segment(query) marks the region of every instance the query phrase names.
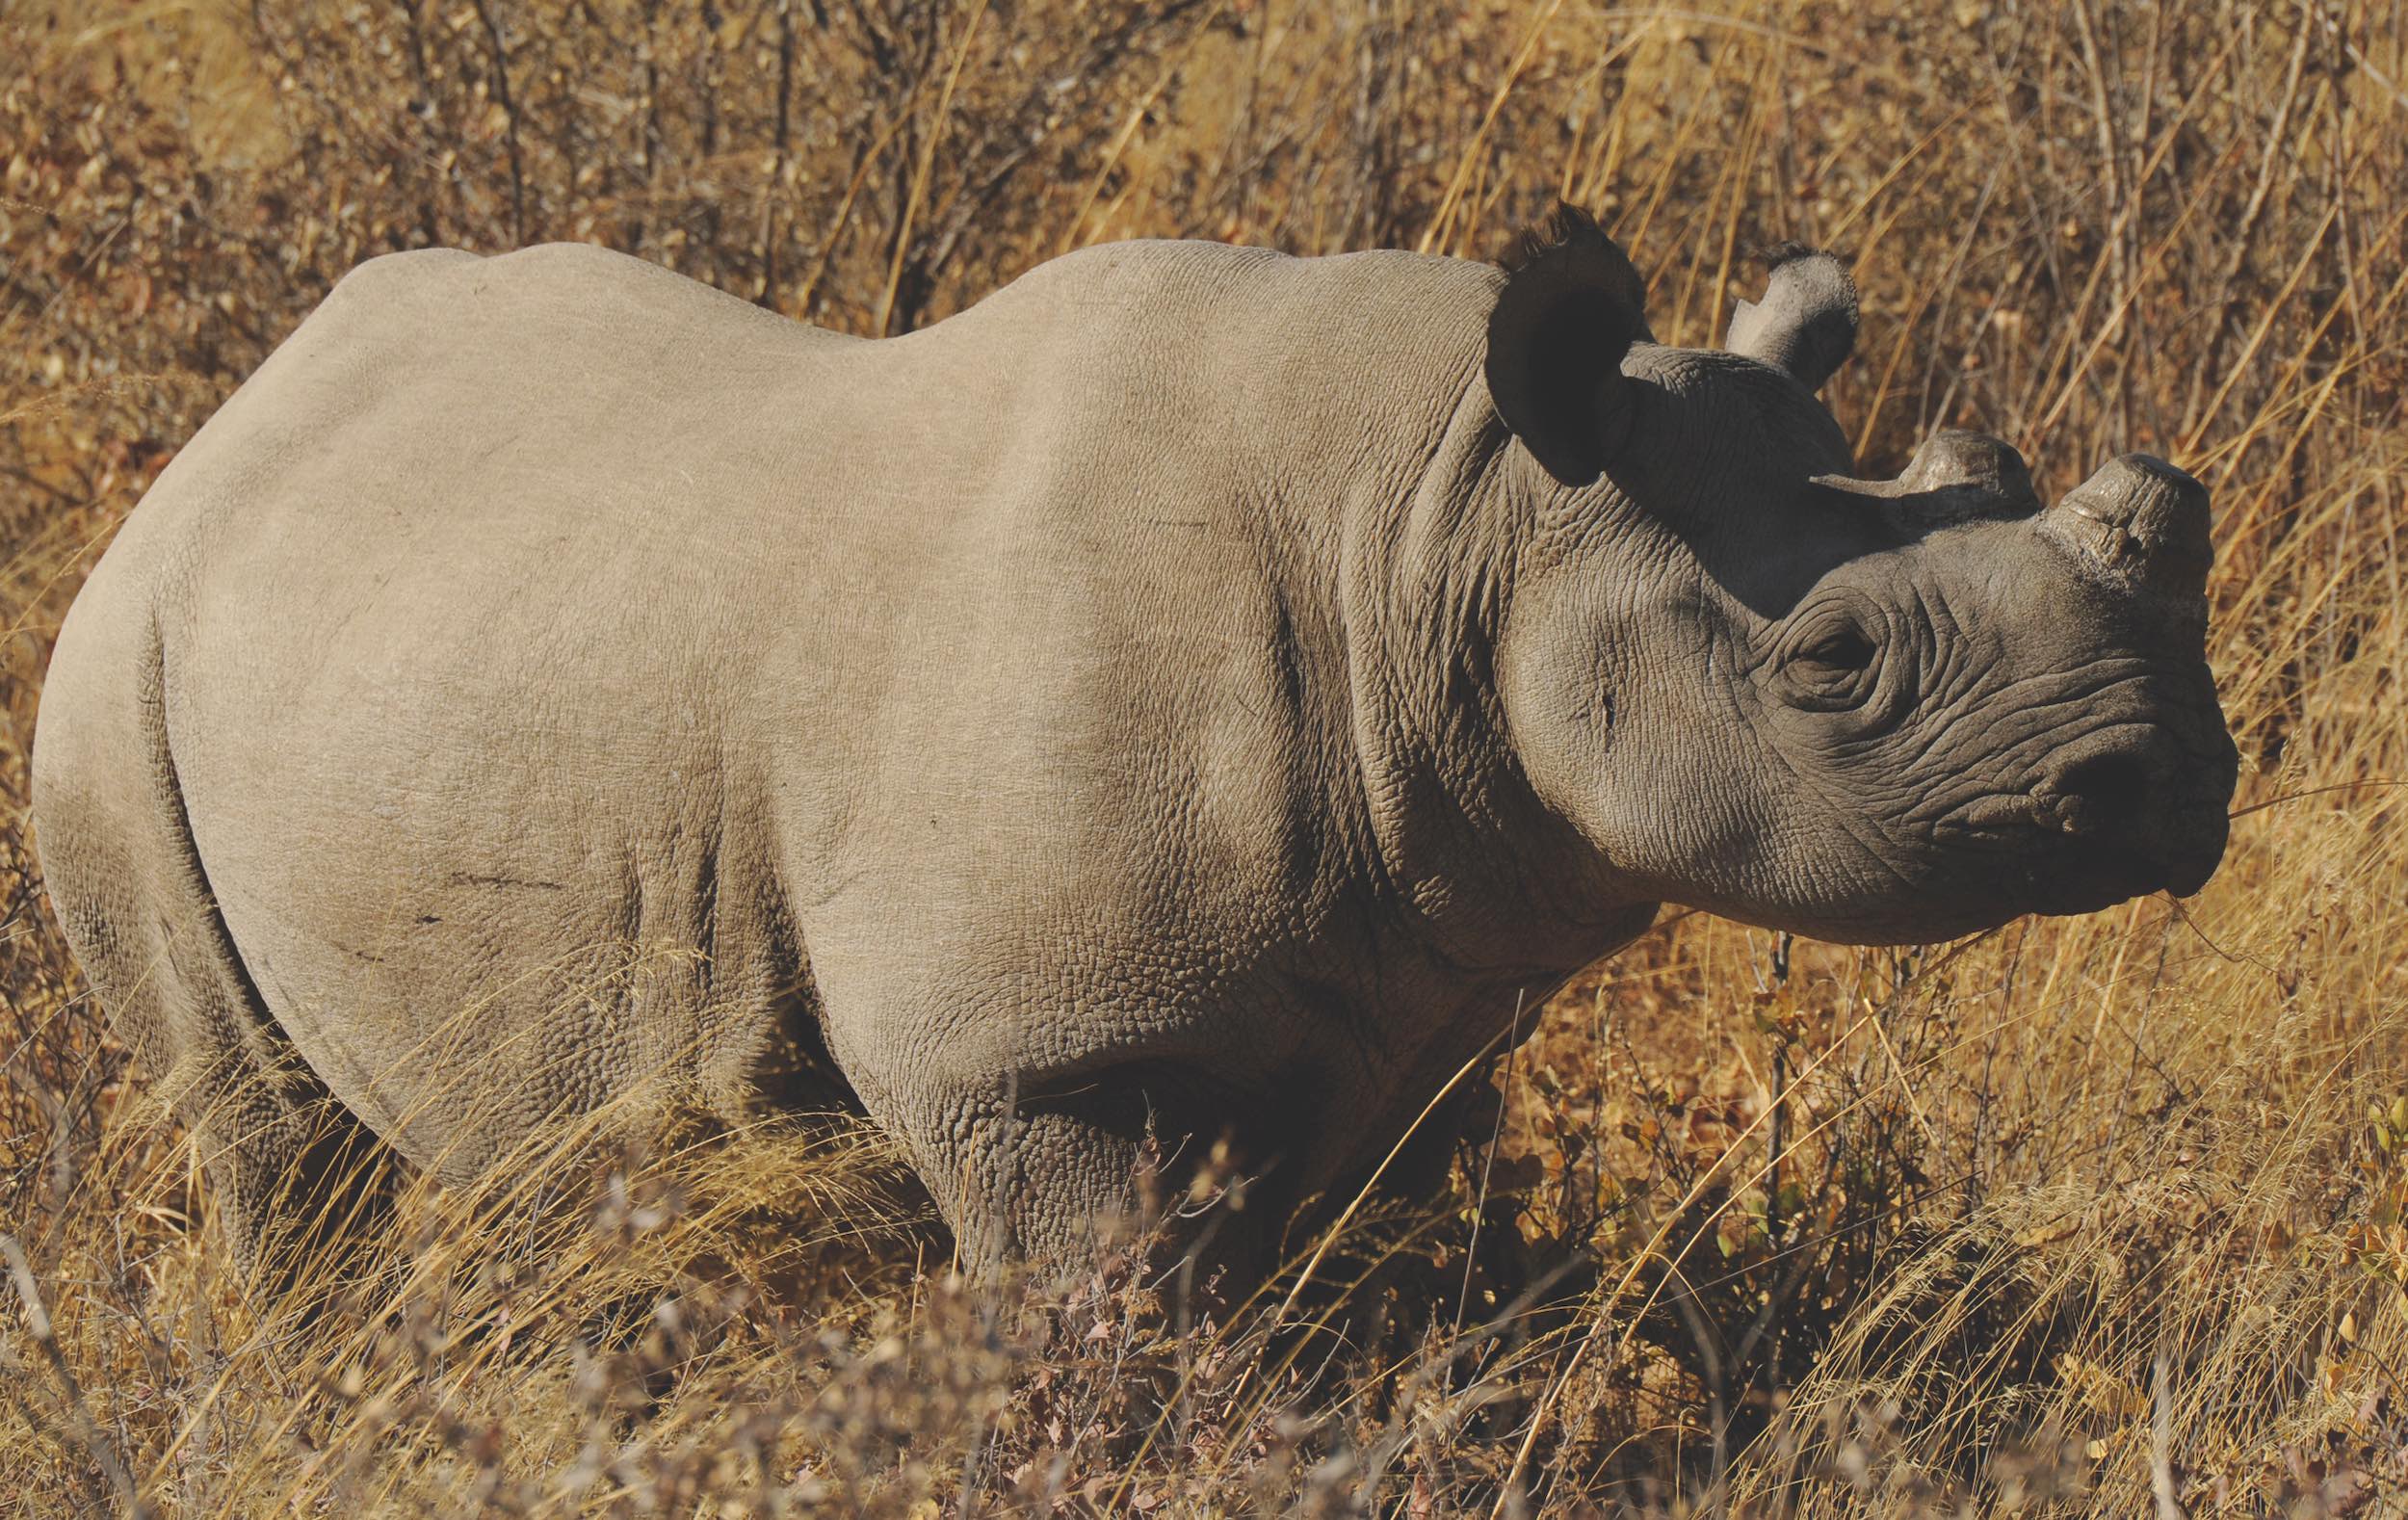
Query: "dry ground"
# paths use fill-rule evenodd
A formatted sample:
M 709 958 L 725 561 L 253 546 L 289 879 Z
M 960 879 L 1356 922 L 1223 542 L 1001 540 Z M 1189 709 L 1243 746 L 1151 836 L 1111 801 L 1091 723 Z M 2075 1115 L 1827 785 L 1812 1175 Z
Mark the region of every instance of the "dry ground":
M 114 6 L 0 0 L 0 1510 L 29 1515 L 459 1511 L 900 1514 L 1065 1512 L 2408 1514 L 2408 973 L 2401 509 L 2408 473 L 2408 51 L 2401 2 L 1732 0 L 1607 9 L 1590 0 L 1418 6 L 1407 0 L 400 0 Z M 178 444 L 352 262 L 396 247 L 592 238 L 799 315 L 860 331 L 926 324 L 1065 246 L 1139 234 L 1207 235 L 1313 251 L 1385 244 L 1480 253 L 1560 194 L 1599 209 L 1651 276 L 1660 332 L 1706 341 L 1756 279 L 1749 249 L 1787 237 L 1842 249 L 1866 292 L 1865 341 L 1829 397 L 1875 473 L 1932 425 L 1977 425 L 2014 440 L 2057 490 L 2127 446 L 2164 453 L 2208 480 L 2218 503 L 2213 661 L 2245 761 L 2230 860 L 2208 891 L 1899 956 L 1789 943 L 1699 917 L 1668 925 L 1531 1016 L 1537 1031 L 1467 1114 L 1453 1191 L 1433 1210 L 1371 1202 L 1267 1299 L 1205 1322 L 1122 1267 L 990 1298 L 950 1277 L 944 1238 L 870 1137 L 797 1124 L 719 1140 L 555 1135 L 482 1198 L 411 1192 L 366 1258 L 321 1272 L 319 1310 L 245 1304 L 217 1265 L 189 1147 L 120 1067 L 45 912 L 23 829 L 24 762 L 49 641 L 84 568 Z

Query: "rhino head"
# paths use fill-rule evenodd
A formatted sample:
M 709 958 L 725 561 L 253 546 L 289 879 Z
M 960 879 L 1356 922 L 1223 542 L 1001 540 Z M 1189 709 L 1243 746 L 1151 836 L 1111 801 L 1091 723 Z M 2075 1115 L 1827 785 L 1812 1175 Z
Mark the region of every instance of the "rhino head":
M 2081 913 L 2155 891 L 2196 892 L 2221 860 L 2238 765 L 2205 657 L 2208 492 L 2182 471 L 2141 453 L 2115 459 L 2052 506 L 2038 500 L 2024 459 L 2002 440 L 1960 431 L 1933 434 L 1895 481 L 1857 480 L 1843 433 L 1814 393 L 1853 345 L 1857 300 L 1842 266 L 1827 255 L 1789 250 L 1761 303 L 1741 306 L 1725 351 L 1673 350 L 1651 340 L 1633 266 L 1591 221 L 1569 212 L 1509 266 L 1489 324 L 1486 380 L 1537 520 L 1497 647 L 1498 697 L 1529 782 L 1628 888 L 1770 927 L 1856 943 L 1928 941 L 1990 927 L 2026 912 Z

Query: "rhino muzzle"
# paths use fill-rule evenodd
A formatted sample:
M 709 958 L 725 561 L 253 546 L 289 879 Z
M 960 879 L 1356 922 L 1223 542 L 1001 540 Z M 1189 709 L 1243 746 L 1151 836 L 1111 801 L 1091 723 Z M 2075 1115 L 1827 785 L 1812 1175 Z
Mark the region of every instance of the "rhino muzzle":
M 2040 838 L 2026 874 L 2027 895 L 2046 912 L 2084 912 L 2161 889 L 2186 896 L 2204 886 L 2223 857 L 2238 758 L 2202 668 L 2196 700 L 2186 700 L 2179 678 L 2159 695 L 2175 703 L 2124 714 L 2110 726 L 2069 738 L 2048 755 L 2021 796 L 2001 799 L 1986 812 L 2007 837 Z M 1977 519 L 2023 521 L 2066 557 L 2079 578 L 2124 605 L 2159 648 L 2199 652 L 2204 642 L 2211 547 L 2209 492 L 2198 481 L 2156 457 L 2132 452 L 2111 460 L 2053 506 L 2043 508 L 2022 456 L 2005 442 L 1975 432 L 1944 431 L 1928 435 L 1897 479 L 1878 482 L 1821 476 L 1823 487 L 1868 500 L 1907 535 Z
M 2154 727 L 2144 742 L 2101 747 L 2075 745 L 2060 753 L 2038 794 L 2046 815 L 2076 838 L 2122 852 L 2149 867 L 2139 888 L 2186 895 L 2201 889 L 2220 862 L 2229 835 L 2227 809 L 2238 774 L 2238 753 L 2212 700 L 2203 712 L 2168 715 L 2180 727 Z M 2135 601 L 2141 618 L 2203 642 L 2208 609 L 2205 586 L 2212 562 L 2209 492 L 2199 481 L 2161 459 L 2136 451 L 2112 459 L 2037 518 L 2036 531 L 2071 555 L 2087 578 Z
M 2108 902 L 2164 889 L 2185 897 L 2203 887 L 2220 862 L 2229 834 L 2226 808 L 2234 773 L 2230 762 L 2194 760 L 2165 728 L 2154 726 L 2135 739 L 2120 732 L 2069 746 L 2055 755 L 2030 798 L 2030 822 L 2062 839 L 2060 873 L 2093 890 L 2114 893 Z

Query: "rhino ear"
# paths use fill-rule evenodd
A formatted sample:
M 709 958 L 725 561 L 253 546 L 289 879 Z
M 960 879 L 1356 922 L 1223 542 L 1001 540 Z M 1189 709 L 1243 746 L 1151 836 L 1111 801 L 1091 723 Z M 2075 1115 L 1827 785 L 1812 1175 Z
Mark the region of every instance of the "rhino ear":
M 1762 302 L 1739 301 L 1729 327 L 1726 349 L 1790 374 L 1809 390 L 1818 390 L 1852 351 L 1859 321 L 1858 294 L 1842 262 L 1833 255 L 1787 243 L 1767 251 L 1772 267 Z
M 1644 283 L 1628 258 L 1586 212 L 1561 204 L 1548 223 L 1524 234 L 1517 250 L 1500 261 L 1507 276 L 1489 317 L 1485 375 L 1497 414 L 1550 474 L 1564 485 L 1586 485 L 1596 479 L 1627 439 L 1633 407 L 1632 385 L 1621 374 L 1621 361 L 1634 341 L 1652 341 L 1643 313 Z

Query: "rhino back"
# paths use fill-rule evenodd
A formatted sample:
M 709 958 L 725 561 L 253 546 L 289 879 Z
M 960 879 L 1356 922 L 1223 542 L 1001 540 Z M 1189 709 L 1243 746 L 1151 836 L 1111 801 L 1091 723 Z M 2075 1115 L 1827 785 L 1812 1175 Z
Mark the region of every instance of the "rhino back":
M 521 1122 L 604 1100 L 642 1071 L 740 1088 L 790 990 L 809 981 L 839 1014 L 838 1050 L 966 1036 L 1019 1061 L 1029 1038 L 1117 1041 L 1127 1031 L 1033 1032 L 1028 1010 L 1112 987 L 1136 1006 L 1191 1001 L 1343 905 L 1365 865 L 1350 792 L 1338 593 L 1341 520 L 1353 499 L 1401 496 L 1469 379 L 1484 290 L 1456 265 L 1389 256 L 1310 261 L 1192 245 L 1125 245 L 1058 260 L 963 315 L 903 339 L 863 343 L 789 322 L 635 260 L 569 246 L 484 260 L 432 252 L 377 261 L 352 276 L 194 441 L 127 528 L 156 540 L 169 740 L 199 857 L 263 1000 L 336 1093 L 418 1158 L 470 1169 Z M 519 1079 L 502 1123 L 461 1126 L 468 1088 L 501 1061 Z M 988 988 L 929 1029 L 930 998 L 975 964 Z

